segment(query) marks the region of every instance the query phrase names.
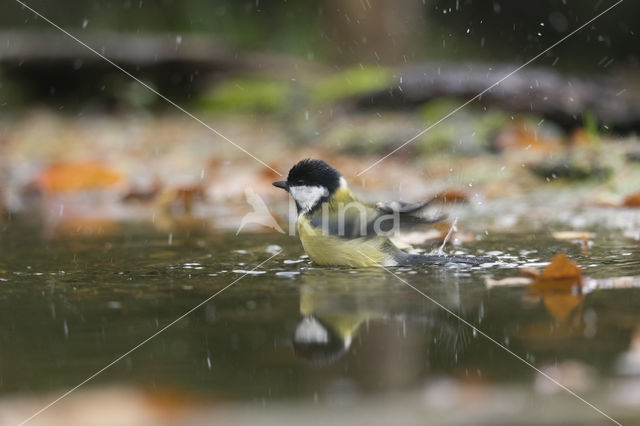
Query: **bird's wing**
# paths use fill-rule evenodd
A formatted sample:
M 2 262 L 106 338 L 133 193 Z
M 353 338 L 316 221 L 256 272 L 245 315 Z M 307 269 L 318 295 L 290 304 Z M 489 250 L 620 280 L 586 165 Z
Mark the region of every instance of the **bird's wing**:
M 448 215 L 441 215 L 430 218 L 424 216 L 423 214 L 426 208 L 434 202 L 436 198 L 431 199 L 415 203 L 408 203 L 399 201 L 379 202 L 375 203 L 375 209 L 377 213 L 376 219 L 380 221 L 383 233 L 391 231 L 390 227 L 396 226 L 396 231 L 405 230 L 418 226 L 432 224 L 445 220 Z M 383 217 L 392 219 L 386 220 L 382 220 Z
M 381 201 L 375 204 L 376 209 L 384 213 L 392 213 L 396 211 L 402 214 L 415 214 L 420 212 L 427 207 L 437 199 L 437 196 L 428 200 L 416 203 L 410 203 L 399 201 L 387 201 L 389 202 Z
M 434 200 L 430 200 L 420 203 L 387 202 L 372 204 L 361 202 L 351 203 L 344 209 L 334 206 L 328 209 L 318 209 L 311 215 L 310 220 L 311 225 L 322 230 L 326 234 L 337 236 L 347 239 L 376 237 L 382 235 L 390 235 L 398 231 L 422 225 L 432 224 L 444 220 L 446 216 L 441 216 L 434 218 L 426 218 L 421 215 L 422 211 Z
M 441 215 L 429 218 L 424 216 L 424 212 L 436 199 L 436 197 L 417 203 L 409 203 L 396 201 L 388 202 L 380 202 L 376 203 L 375 207 L 381 214 L 390 215 L 398 214 L 400 218 L 400 224 L 403 229 L 426 224 L 432 224 L 443 221 L 447 218 L 447 214 L 441 214 Z

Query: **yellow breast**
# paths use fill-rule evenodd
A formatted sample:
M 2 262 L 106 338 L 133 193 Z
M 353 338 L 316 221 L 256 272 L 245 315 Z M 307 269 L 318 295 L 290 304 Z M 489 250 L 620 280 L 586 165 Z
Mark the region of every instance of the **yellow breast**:
M 357 267 L 376 266 L 388 264 L 388 254 L 384 249 L 385 244 L 388 240 L 384 237 L 344 239 L 339 237 L 324 234 L 321 229 L 312 226 L 307 216 L 303 214 L 298 217 L 297 229 L 303 248 L 312 261 L 320 265 L 346 266 Z

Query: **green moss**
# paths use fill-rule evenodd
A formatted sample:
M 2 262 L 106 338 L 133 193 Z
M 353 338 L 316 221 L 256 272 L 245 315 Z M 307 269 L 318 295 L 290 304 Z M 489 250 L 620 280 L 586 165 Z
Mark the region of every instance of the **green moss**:
M 201 97 L 198 103 L 198 107 L 217 112 L 242 113 L 256 112 L 271 113 L 283 110 L 286 106 L 290 93 L 290 88 L 286 82 L 272 79 L 260 78 L 241 78 L 222 82 Z
M 312 101 L 315 103 L 330 103 L 337 100 L 351 96 L 372 91 L 386 88 L 390 86 L 392 82 L 392 74 L 389 69 L 380 67 L 355 67 L 319 80 L 312 89 Z

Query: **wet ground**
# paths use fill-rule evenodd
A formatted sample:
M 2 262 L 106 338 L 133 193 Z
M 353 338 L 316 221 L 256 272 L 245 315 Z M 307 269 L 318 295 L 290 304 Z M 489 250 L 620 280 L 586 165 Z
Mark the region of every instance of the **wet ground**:
M 608 424 L 611 420 L 546 378 L 546 373 L 624 425 L 640 422 L 640 249 L 637 241 L 614 229 L 593 227 L 588 246 L 553 236 L 551 232 L 487 232 L 447 250 L 451 253 L 494 256 L 502 262 L 491 266 L 394 268 L 392 274 L 380 269 L 318 268 L 306 258 L 296 238 L 276 233 L 235 233 L 211 229 L 203 223 L 168 233 L 143 222 L 112 222 L 91 232 L 52 232 L 38 220 L 13 217 L 0 224 L 0 418 L 3 424 L 18 423 L 201 303 L 207 302 L 88 382 L 65 399 L 33 419 L 33 424 L 101 424 L 113 415 L 122 415 L 121 424 L 200 424 L 215 420 L 226 424 L 342 422 L 384 424 L 392 416 L 406 424 L 438 423 L 531 424 Z M 570 292 L 537 293 L 528 286 L 487 286 L 487 279 L 518 277 L 522 266 L 543 267 L 558 252 L 567 253 L 589 279 L 632 277 L 623 288 L 592 287 Z

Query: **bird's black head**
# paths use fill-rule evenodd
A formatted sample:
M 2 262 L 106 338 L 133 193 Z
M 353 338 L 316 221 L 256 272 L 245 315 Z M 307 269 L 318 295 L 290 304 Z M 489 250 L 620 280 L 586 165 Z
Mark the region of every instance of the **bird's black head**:
M 341 175 L 338 171 L 328 164 L 321 160 L 306 159 L 299 162 L 291 168 L 288 175 L 287 182 L 287 186 L 321 186 L 327 188 L 330 194 L 339 188 Z
M 287 190 L 297 203 L 299 210 L 308 211 L 312 210 L 325 200 L 339 188 L 344 181 L 341 175 L 338 171 L 322 160 L 305 159 L 299 162 L 291 168 L 286 181 L 273 182 L 274 186 Z

